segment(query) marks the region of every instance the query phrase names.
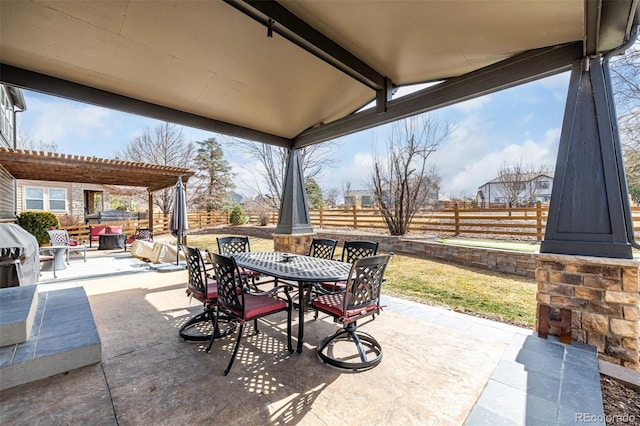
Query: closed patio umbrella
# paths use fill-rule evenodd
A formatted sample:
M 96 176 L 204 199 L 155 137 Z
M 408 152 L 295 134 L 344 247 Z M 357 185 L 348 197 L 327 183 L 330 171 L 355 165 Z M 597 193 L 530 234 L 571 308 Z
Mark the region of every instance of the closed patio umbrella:
M 181 178 L 179 176 L 175 188 L 171 218 L 170 217 L 169 229 L 172 235 L 177 237 L 177 254 L 176 265 L 179 264 L 180 248 L 183 237 L 187 234 L 188 226 L 187 215 L 186 198 L 184 189 Z

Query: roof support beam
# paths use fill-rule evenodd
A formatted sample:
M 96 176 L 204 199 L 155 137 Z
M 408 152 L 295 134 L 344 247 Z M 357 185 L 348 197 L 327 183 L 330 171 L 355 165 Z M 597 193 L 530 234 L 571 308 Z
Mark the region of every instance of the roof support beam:
M 373 109 L 369 109 L 304 132 L 294 138 L 294 146 L 298 148 L 333 139 L 411 116 L 423 113 L 521 84 L 569 70 L 574 61 L 581 58 L 583 53 L 582 42 L 575 42 L 569 44 L 532 50 L 470 73 L 450 79 L 410 95 L 389 102 L 386 113 L 380 113 Z
M 298 17 L 275 0 L 225 0 L 225 2 L 264 25 L 267 29 L 280 35 L 374 90 L 378 91 L 387 90 L 386 78 L 364 62 Z
M 181 111 L 117 94 L 27 70 L 6 64 L 0 62 L 0 81 L 7 84 L 81 102 L 108 108 L 200 129 L 287 148 L 291 148 L 292 143 L 290 139 L 232 124 Z

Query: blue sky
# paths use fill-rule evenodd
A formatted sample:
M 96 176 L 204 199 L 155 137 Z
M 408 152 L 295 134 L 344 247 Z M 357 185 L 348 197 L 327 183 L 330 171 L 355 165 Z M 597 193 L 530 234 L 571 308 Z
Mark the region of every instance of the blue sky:
M 505 161 L 539 165 L 555 163 L 569 79 L 568 72 L 458 104 L 433 112 L 438 118 L 454 124 L 449 140 L 442 144 L 432 158 L 442 177 L 441 195 L 451 197 L 475 194 L 478 187 L 495 176 L 498 169 Z M 18 115 L 18 133 L 48 143 L 55 142 L 60 152 L 67 154 L 113 158 L 115 152 L 147 129 L 154 129 L 160 121 L 26 91 L 27 111 Z M 324 189 L 333 187 L 339 190 L 349 181 L 352 189 L 366 189 L 373 153 L 383 151 L 388 131 L 388 125 L 341 138 L 337 145 L 334 166 L 318 179 Z M 238 173 L 242 172 L 243 182 L 237 182 L 239 192 L 249 196 L 255 183 L 246 179 L 247 160 L 241 153 L 225 147 L 225 157 Z M 219 135 L 197 129 L 183 127 L 185 141 L 199 141 Z M 400 91 L 395 96 L 401 96 L 407 91 Z

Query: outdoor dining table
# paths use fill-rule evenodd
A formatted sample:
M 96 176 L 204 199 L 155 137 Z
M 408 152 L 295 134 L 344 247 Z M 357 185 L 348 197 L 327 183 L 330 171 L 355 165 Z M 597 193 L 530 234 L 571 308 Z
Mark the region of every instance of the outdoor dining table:
M 304 290 L 310 283 L 319 282 L 347 281 L 351 268 L 350 263 L 280 252 L 244 252 L 231 255 L 239 267 L 251 270 L 286 281 L 294 281 L 298 283 L 299 315 L 297 352 L 301 354 L 303 345 L 305 302 Z

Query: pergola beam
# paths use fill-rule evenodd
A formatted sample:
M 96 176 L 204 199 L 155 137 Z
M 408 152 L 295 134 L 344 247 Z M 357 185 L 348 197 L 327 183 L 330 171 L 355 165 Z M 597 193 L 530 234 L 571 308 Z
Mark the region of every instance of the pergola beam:
M 583 53 L 582 41 L 568 44 L 532 50 L 470 73 L 450 79 L 410 95 L 389 102 L 385 113 L 380 113 L 375 109 L 369 109 L 318 127 L 307 130 L 294 138 L 294 147 L 298 148 L 333 139 L 388 123 L 411 116 L 427 112 L 504 89 L 570 70 L 573 61 L 581 58 Z
M 213 119 L 162 106 L 88 86 L 9 65 L 4 63 L 0 63 L 0 81 L 7 84 L 72 100 L 156 119 L 213 132 L 287 148 L 291 148 L 292 143 L 290 139 Z

